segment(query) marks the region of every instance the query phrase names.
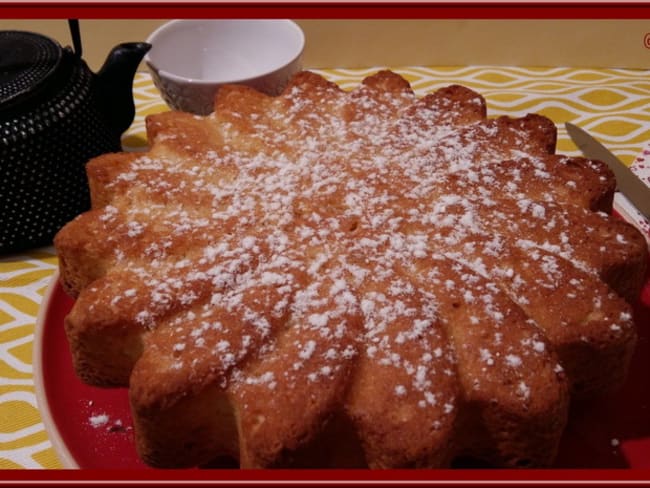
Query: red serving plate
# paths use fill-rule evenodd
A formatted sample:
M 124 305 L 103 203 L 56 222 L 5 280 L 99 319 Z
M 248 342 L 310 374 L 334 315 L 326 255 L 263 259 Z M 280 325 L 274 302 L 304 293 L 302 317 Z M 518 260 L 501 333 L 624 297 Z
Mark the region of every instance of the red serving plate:
M 35 336 L 34 367 L 37 395 L 43 420 L 53 445 L 65 467 L 93 468 L 148 469 L 136 454 L 127 390 L 123 388 L 107 389 L 92 387 L 82 383 L 75 375 L 62 321 L 74 302 L 64 293 L 55 276 L 47 292 L 40 314 Z M 626 384 L 616 395 L 573 406 L 570 420 L 560 447 L 556 467 L 600 469 L 623 468 L 650 469 L 650 327 L 650 280 L 635 310 L 639 339 Z

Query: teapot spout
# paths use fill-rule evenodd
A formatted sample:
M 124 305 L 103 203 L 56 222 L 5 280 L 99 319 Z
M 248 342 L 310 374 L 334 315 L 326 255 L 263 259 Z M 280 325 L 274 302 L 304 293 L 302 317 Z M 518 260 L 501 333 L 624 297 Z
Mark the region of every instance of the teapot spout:
M 132 90 L 135 73 L 144 56 L 151 48 L 150 44 L 142 42 L 130 42 L 120 44 L 112 49 L 102 67 L 96 75 L 97 100 L 100 110 L 109 124 L 114 130 L 116 134 L 120 135 L 130 127 L 135 114 L 135 109 Z

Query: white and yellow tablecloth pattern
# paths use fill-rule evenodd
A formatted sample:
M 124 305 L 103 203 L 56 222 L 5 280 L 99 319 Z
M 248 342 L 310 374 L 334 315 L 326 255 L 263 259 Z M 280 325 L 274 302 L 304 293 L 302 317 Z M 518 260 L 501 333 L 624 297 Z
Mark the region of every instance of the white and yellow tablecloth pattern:
M 474 66 L 470 67 L 402 67 L 393 69 L 410 81 L 416 93 L 422 95 L 443 86 L 458 83 L 474 89 L 486 97 L 489 116 L 506 114 L 517 117 L 533 111 L 548 116 L 558 125 L 558 153 L 578 155 L 577 149 L 569 139 L 563 127 L 564 122 L 569 121 L 586 129 L 598 138 L 626 163 L 645 169 L 644 152 L 650 153 L 646 146 L 650 138 L 650 70 L 541 68 Z M 52 246 L 26 253 L 0 256 L 0 468 L 57 468 L 61 466 L 43 425 L 36 402 L 32 363 L 33 342 L 36 319 L 44 292 L 57 266 L 57 259 Z M 148 74 L 138 73 L 134 82 L 134 97 L 136 101 L 137 113 L 132 126 L 122 139 L 126 150 L 146 150 L 144 123 L 146 115 L 167 110 Z M 365 77 L 385 67 L 374 67 L 367 69 L 329 69 L 316 71 L 346 89 L 352 89 Z

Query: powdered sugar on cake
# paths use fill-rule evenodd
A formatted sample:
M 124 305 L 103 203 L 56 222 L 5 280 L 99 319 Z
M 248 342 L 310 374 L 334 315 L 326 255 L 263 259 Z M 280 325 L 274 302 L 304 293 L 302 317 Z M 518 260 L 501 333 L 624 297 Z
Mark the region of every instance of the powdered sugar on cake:
M 419 99 L 395 75 L 384 73 L 349 93 L 307 74 L 276 99 L 253 94 L 243 107 L 225 91 L 211 116 L 151 120 L 152 150 L 131 159 L 104 187 L 112 196 L 110 203 L 97 210 L 96 220 L 112 257 L 107 276 L 121 276 L 122 282 L 103 281 L 88 288 L 99 296 L 109 286 L 114 314 L 144 328 L 144 358 L 155 353 L 167 367 L 158 367 L 153 379 L 161 385 L 211 384 L 226 392 L 242 413 L 272 390 L 275 402 L 289 391 L 324 391 L 325 398 L 358 383 L 359 393 L 341 407 L 362 429 L 371 409 L 363 393 L 375 381 L 404 409 L 410 405 L 442 435 L 454 426 L 464 403 L 476 402 L 517 403 L 524 411 L 540 408 L 542 391 L 553 382 L 557 396 L 567 378 L 554 349 L 563 347 L 565 329 L 591 340 L 592 322 L 604 323 L 611 335 L 631 333 L 632 316 L 600 279 L 607 257 L 601 249 L 609 217 L 575 202 L 585 191 L 580 182 L 557 176 L 576 162 L 551 153 L 544 118 L 486 119 L 484 101 L 477 94 L 433 95 Z M 608 254 L 626 254 L 627 236 L 618 234 L 606 238 Z M 563 310 L 553 311 L 553 301 L 561 299 Z M 585 305 L 584 295 L 591 293 L 597 298 Z M 175 394 L 169 385 L 160 395 Z
M 323 356 L 328 368 L 335 367 L 345 358 L 328 339 L 336 335 L 336 327 L 352 327 L 342 316 L 360 315 L 363 325 L 354 338 L 381 365 L 403 368 L 413 376 L 412 384 L 395 387 L 397 397 L 423 384 L 423 366 L 402 361 L 394 345 L 421 339 L 426 328 L 438 328 L 435 296 L 425 308 L 408 307 L 401 297 L 415 294 L 412 282 L 395 268 L 428 257 L 433 250 L 464 265 L 465 270 L 445 285 L 456 287 L 466 302 L 481 300 L 497 326 L 502 313 L 491 309 L 491 294 L 475 298 L 471 272 L 489 279 L 498 276 L 501 270 L 487 267 L 480 255 L 487 253 L 501 258 L 514 235 L 494 223 L 502 218 L 535 228 L 549 222 L 548 210 L 557 210 L 551 194 L 541 202 L 527 197 L 526 183 L 515 170 L 505 196 L 493 169 L 503 159 L 514 159 L 532 167 L 539 180 L 550 178 L 541 148 L 531 145 L 514 128 L 501 128 L 494 120 L 462 125 L 447 123 L 455 115 L 444 107 L 412 107 L 419 102 L 408 92 L 385 103 L 366 87 L 350 94 L 320 100 L 297 85 L 277 103 L 290 103 L 281 119 L 277 112 L 223 113 L 205 119 L 224 141 L 189 160 L 146 155 L 138 158 L 115 181 L 128 181 L 139 195 L 169 193 L 170 199 L 163 204 L 133 205 L 118 210 L 108 205 L 100 217 L 102 222 L 120 221 L 115 232 L 134 239 L 145 233 L 151 240 L 143 256 L 155 258 L 136 270 L 151 304 L 134 318 L 145 326 L 178 305 L 189 308 L 200 317 L 192 321 L 182 314 L 171 321 L 176 362 L 197 361 L 190 349 L 212 349 L 215 360 L 204 354 L 206 361 L 221 360 L 223 368 L 234 368 L 255 348 L 272 351 L 275 332 L 267 314 L 272 310 L 276 316 L 294 315 L 320 301 L 331 300 L 334 304 L 325 314 L 309 315 L 304 326 L 319 329 L 319 350 L 337 351 Z M 588 268 L 573 251 L 572 242 L 527 241 L 523 246 L 537 260 L 551 287 L 566 276 L 553 265 L 558 257 Z M 245 327 L 249 341 L 207 343 L 203 333 L 215 309 L 234 314 L 229 327 Z M 273 289 L 274 301 L 257 310 L 242 298 L 251 290 Z M 300 290 L 307 280 L 315 287 L 329 279 L 342 288 L 327 298 Z M 316 349 L 314 340 L 296 346 L 294 369 L 302 369 Z M 203 257 L 189 264 L 185 259 L 178 261 L 177 239 L 191 246 L 186 252 Z M 172 197 L 176 193 L 188 194 L 203 205 L 176 207 Z M 393 323 L 406 318 L 411 327 L 391 337 L 387 332 Z M 522 366 L 520 355 L 502 353 L 508 367 Z M 362 290 L 383 281 L 390 294 Z M 514 138 L 515 150 L 494 143 L 503 138 Z M 544 352 L 538 341 L 536 346 L 524 345 L 527 354 Z M 275 382 L 246 378 L 243 382 L 273 386 Z M 252 131 L 242 133 L 242 116 L 252 123 Z M 479 350 L 482 361 L 494 361 L 488 349 Z M 169 140 L 164 132 L 152 142 L 162 145 Z M 570 231 L 570 224 L 552 220 L 553 224 Z M 553 252 L 535 257 L 536 250 Z M 203 292 L 185 291 L 197 285 Z M 205 289 L 210 289 L 210 299 L 203 299 Z M 323 377 L 321 368 L 311 378 Z M 224 234 L 214 230 L 223 225 Z

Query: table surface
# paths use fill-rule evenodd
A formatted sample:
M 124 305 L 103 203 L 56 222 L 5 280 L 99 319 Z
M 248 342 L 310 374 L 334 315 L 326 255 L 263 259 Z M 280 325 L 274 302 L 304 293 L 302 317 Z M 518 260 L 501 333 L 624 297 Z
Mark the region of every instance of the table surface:
M 598 138 L 646 181 L 650 182 L 650 80 L 650 70 L 500 67 L 481 66 L 476 67 L 396 67 L 390 68 L 409 80 L 417 95 L 423 95 L 440 87 L 456 83 L 475 89 L 487 99 L 489 117 L 505 114 L 515 117 L 535 112 L 548 116 L 558 125 L 557 153 L 579 156 L 576 146 L 568 139 L 563 123 L 569 121 L 586 129 Z M 58 265 L 57 257 L 52 246 L 27 252 L 0 257 L 0 469 L 15 468 L 60 468 L 61 464 L 46 433 L 36 402 L 32 363 L 35 324 L 44 293 Z M 146 150 L 145 116 L 167 109 L 147 73 L 137 73 L 134 83 L 134 95 L 137 111 L 133 124 L 122 139 L 126 150 Z M 329 69 L 316 71 L 346 89 L 352 89 L 366 76 L 384 67 L 369 69 Z

